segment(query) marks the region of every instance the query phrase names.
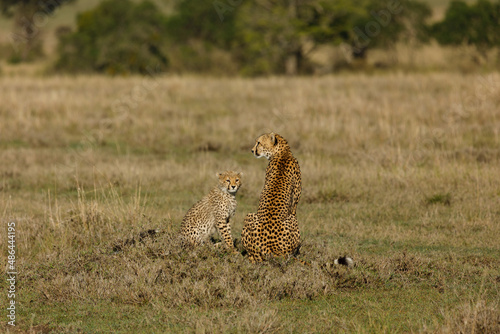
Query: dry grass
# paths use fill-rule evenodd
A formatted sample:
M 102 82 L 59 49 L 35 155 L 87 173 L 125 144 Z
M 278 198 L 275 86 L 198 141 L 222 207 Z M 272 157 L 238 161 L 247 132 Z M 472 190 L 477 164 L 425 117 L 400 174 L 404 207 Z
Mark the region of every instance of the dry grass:
M 481 76 L 452 74 L 410 75 L 396 73 L 381 76 L 345 75 L 336 77 L 243 79 L 218 79 L 187 77 L 121 78 L 86 77 L 0 78 L 0 206 L 3 221 L 16 220 L 19 273 L 20 328 L 37 332 L 115 331 L 120 332 L 186 332 L 323 332 L 335 327 L 341 332 L 481 332 L 498 330 L 499 228 L 500 94 L 500 76 L 496 73 Z M 213 172 L 235 168 L 245 173 L 232 235 L 239 238 L 245 213 L 255 210 L 264 179 L 265 161 L 254 159 L 249 152 L 255 137 L 272 129 L 287 138 L 301 166 L 304 189 L 297 213 L 304 240 L 301 258 L 313 263 L 311 269 L 285 259 L 253 266 L 245 258 L 206 247 L 196 251 L 179 248 L 175 236 L 183 215 L 213 184 Z M 150 228 L 161 228 L 164 234 L 113 251 L 113 246 Z M 352 270 L 327 266 L 336 256 L 351 254 L 358 265 Z M 0 247 L 5 250 L 5 228 L 1 229 Z

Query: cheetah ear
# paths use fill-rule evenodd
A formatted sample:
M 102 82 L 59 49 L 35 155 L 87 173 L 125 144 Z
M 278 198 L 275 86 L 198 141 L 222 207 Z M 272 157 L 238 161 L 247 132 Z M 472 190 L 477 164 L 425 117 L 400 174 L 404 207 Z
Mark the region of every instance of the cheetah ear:
M 223 173 L 216 172 L 215 175 L 217 178 L 221 178 L 220 177 L 222 174 Z
M 239 172 L 236 174 L 240 177 L 243 177 L 244 175 L 244 173 L 243 172 Z
M 271 139 L 271 143 L 272 141 L 273 145 L 276 145 L 277 144 L 277 140 L 276 136 L 274 132 L 272 132 L 271 134 L 270 132 Z

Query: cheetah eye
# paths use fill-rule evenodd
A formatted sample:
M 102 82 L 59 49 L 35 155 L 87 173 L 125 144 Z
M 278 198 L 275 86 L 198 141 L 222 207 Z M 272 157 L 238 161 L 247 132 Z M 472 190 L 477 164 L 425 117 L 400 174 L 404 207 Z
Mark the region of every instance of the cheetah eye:
M 239 182 L 239 179 L 236 179 L 236 182 Z
M 226 182 L 230 183 L 230 180 L 228 179 L 226 179 Z

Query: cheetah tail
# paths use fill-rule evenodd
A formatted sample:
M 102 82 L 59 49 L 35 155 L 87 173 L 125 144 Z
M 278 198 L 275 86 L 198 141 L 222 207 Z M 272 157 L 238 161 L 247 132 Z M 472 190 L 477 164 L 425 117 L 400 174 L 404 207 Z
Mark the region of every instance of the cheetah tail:
M 343 265 L 348 267 L 352 267 L 354 266 L 354 262 L 351 257 L 344 256 L 337 259 L 335 259 L 334 264 L 337 265 Z

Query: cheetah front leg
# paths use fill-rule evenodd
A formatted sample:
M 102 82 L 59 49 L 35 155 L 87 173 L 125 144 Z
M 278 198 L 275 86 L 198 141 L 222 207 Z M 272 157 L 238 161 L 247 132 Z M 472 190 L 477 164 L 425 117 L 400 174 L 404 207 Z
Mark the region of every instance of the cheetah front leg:
M 225 219 L 223 220 L 219 220 L 216 225 L 220 235 L 224 241 L 226 247 L 236 253 L 236 249 L 234 247 L 234 245 L 231 234 L 231 229 L 229 221 L 229 219 Z

